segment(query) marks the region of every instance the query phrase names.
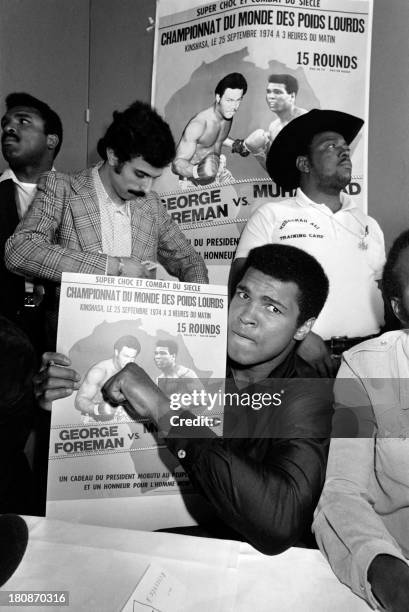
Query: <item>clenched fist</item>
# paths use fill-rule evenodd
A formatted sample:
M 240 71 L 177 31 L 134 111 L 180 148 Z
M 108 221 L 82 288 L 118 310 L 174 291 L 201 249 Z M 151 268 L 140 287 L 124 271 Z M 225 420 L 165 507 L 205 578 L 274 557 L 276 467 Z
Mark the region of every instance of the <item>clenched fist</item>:
M 102 393 L 104 400 L 113 406 L 117 406 L 122 405 L 130 417 L 135 420 L 141 417 L 146 417 L 156 422 L 160 416 L 169 410 L 169 400 L 143 369 L 135 363 L 129 363 L 119 372 L 110 378 L 104 385 L 102 389 Z

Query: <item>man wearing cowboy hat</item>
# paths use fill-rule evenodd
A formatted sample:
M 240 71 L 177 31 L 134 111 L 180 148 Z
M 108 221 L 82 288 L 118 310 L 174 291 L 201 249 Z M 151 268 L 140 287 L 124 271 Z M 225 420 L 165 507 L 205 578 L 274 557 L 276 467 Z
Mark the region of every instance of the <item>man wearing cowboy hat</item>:
M 314 109 L 289 123 L 278 135 L 271 147 L 267 159 L 267 170 L 278 186 L 286 190 L 297 189 L 295 197 L 279 202 L 269 202 L 257 209 L 248 222 L 240 239 L 230 277 L 230 286 L 234 287 L 235 281 L 249 251 L 256 246 L 268 243 L 289 244 L 303 249 L 318 259 L 330 280 L 329 298 L 314 327 L 313 332 L 300 347 L 300 354 L 308 361 L 315 362 L 321 373 L 331 372 L 330 362 L 317 335 L 325 341 L 332 355 L 338 355 L 369 336 L 377 335 L 383 322 L 383 302 L 377 282 L 381 275 L 385 257 L 383 233 L 375 220 L 362 212 L 349 196 L 343 191 L 351 179 L 352 168 L 350 156 L 350 146 L 364 123 L 361 119 L 339 111 Z

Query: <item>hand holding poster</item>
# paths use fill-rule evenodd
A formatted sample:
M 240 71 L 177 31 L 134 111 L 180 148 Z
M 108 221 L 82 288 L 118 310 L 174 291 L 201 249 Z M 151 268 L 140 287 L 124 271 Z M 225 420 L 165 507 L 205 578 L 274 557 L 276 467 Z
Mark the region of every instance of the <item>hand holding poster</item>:
M 227 304 L 226 290 L 222 287 L 146 279 L 69 274 L 64 274 L 61 289 L 58 341 L 58 350 L 70 357 L 73 368 L 82 376 L 78 392 L 54 403 L 52 413 L 47 500 L 47 515 L 56 518 L 75 518 L 83 522 L 145 528 L 151 526 L 162 527 L 192 520 L 185 509 L 181 494 L 192 493 L 192 487 L 184 471 L 157 435 L 157 429 L 147 418 L 131 419 L 123 407 L 115 407 L 104 401 L 102 388 L 106 381 L 130 363 L 137 363 L 167 396 L 171 397 L 174 387 L 189 394 L 201 387 L 201 379 L 223 378 L 225 374 Z M 163 502 L 163 493 L 177 499 Z M 115 517 L 114 505 L 117 509 L 120 501 L 120 516 Z M 150 501 L 137 505 L 139 499 L 148 497 Z

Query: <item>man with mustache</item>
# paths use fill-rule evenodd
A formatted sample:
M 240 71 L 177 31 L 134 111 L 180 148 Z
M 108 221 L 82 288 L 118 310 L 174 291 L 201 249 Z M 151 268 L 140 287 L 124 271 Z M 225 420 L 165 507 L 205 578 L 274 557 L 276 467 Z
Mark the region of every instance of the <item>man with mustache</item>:
M 6 265 L 13 273 L 32 276 L 58 283 L 63 272 L 70 272 L 133 277 L 152 277 L 158 260 L 171 275 L 183 281 L 208 283 L 206 266 L 178 227 L 167 214 L 157 194 L 152 191 L 152 184 L 175 155 L 175 145 L 169 126 L 149 105 L 137 101 L 122 112 L 114 112 L 113 121 L 97 145 L 102 162 L 92 168 L 73 175 L 50 173 L 41 179 L 36 197 L 28 213 L 6 245 Z
M 210 527 L 210 535 L 244 539 L 266 554 L 277 554 L 298 542 L 308 540 L 312 517 L 324 480 L 331 415 L 331 390 L 325 380 L 307 378 L 316 375 L 315 371 L 296 354 L 296 347 L 309 331 L 324 304 L 328 291 L 328 281 L 320 264 L 306 252 L 289 245 L 263 245 L 250 252 L 230 307 L 228 319 L 226 392 L 237 395 L 237 402 L 226 400 L 222 437 L 216 437 L 209 427 L 188 425 L 188 420 L 200 415 L 215 421 L 208 404 L 193 405 L 191 412 L 183 409 L 175 410 L 176 392 L 169 398 L 160 390 L 142 368 L 130 363 L 106 383 L 102 391 L 105 400 L 115 406 L 121 404 L 132 418 L 148 417 L 163 432 L 167 446 L 180 461 L 195 486 L 212 505 L 220 521 Z M 47 404 L 54 399 L 70 395 L 78 386 L 78 374 L 70 366 L 68 358 L 58 354 L 44 355 L 44 367 L 37 377 L 35 390 L 38 398 Z
M 19 222 L 25 215 L 30 207 L 37 190 L 37 184 L 42 174 L 52 170 L 54 161 L 62 145 L 63 133 L 62 123 L 58 115 L 44 102 L 27 93 L 12 93 L 5 98 L 6 112 L 1 120 L 2 133 L 1 138 L 2 153 L 9 166 L 0 177 L 0 313 L 16 323 L 27 333 L 41 355 L 44 349 L 42 344 L 44 335 L 43 322 L 43 287 L 32 282 L 32 274 L 25 275 L 27 279 L 7 271 L 4 262 L 4 249 L 6 240 L 12 235 Z
M 196 114 L 187 124 L 178 145 L 175 159 L 172 165 L 173 172 L 179 176 L 181 190 L 213 183 L 221 184 L 231 182 L 233 177 L 227 168 L 225 156 L 221 154 L 223 143 L 230 146 L 234 143 L 228 136 L 230 132 L 233 119 L 247 90 L 247 81 L 241 73 L 229 73 L 217 85 L 215 89 L 215 100 L 212 106 Z
M 351 181 L 352 172 L 350 146 L 363 125 L 362 119 L 337 111 L 315 109 L 289 122 L 280 132 L 272 144 L 267 157 L 267 171 L 278 186 L 287 191 L 296 190 L 295 197 L 278 202 L 269 202 L 258 208 L 250 218 L 242 234 L 231 270 L 229 283 L 233 288 L 250 249 L 263 244 L 278 242 L 299 247 L 316 257 L 323 267 L 330 281 L 329 297 L 313 329 L 300 349 L 302 356 L 316 365 L 324 373 L 331 374 L 338 360 L 330 359 L 321 337 L 326 343 L 331 355 L 338 356 L 344 351 L 368 337 L 378 334 L 383 323 L 383 301 L 378 285 L 385 259 L 383 234 L 377 222 L 362 211 L 344 190 Z

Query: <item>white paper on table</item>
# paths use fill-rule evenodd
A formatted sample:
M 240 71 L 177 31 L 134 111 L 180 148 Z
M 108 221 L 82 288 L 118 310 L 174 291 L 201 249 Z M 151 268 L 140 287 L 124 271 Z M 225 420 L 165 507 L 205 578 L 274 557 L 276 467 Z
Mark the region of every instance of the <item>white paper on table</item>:
M 176 578 L 158 564 L 153 561 L 149 566 L 123 609 L 122 612 L 181 612 L 184 600 L 186 599 L 186 587 Z

